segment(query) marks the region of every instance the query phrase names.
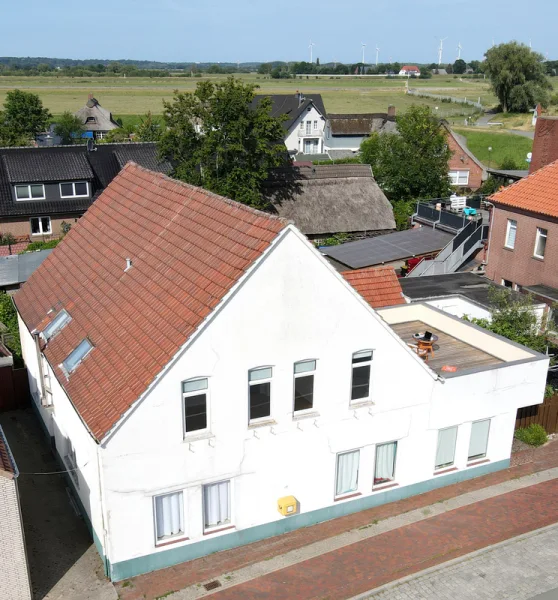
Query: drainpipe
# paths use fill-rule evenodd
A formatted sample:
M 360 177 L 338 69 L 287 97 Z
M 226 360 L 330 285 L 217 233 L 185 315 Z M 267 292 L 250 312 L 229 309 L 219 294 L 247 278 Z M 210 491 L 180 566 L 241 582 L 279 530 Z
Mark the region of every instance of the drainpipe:
M 485 200 L 485 204 L 490 205 L 491 209 L 489 212 L 489 233 L 488 246 L 485 261 L 485 265 L 488 266 L 489 255 L 491 246 L 491 239 L 493 230 L 495 214 L 494 211 L 495 207 L 493 203 Z
M 101 448 L 100 444 L 97 444 L 97 458 L 98 480 L 98 486 L 100 505 L 101 518 L 103 531 L 103 541 L 104 557 L 105 575 L 110 578 L 109 565 L 110 561 L 108 555 L 108 540 L 105 516 L 104 495 L 102 481 L 102 473 Z
M 45 376 L 44 374 L 41 354 L 40 343 L 40 333 L 36 331 L 32 333 L 35 343 L 36 352 L 39 368 L 41 403 L 42 406 L 45 406 L 46 394 L 44 383 Z

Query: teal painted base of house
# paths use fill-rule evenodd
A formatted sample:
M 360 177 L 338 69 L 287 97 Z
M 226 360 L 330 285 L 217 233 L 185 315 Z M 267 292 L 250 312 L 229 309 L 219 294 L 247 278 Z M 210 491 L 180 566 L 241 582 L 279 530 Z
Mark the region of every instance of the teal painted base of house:
M 223 535 L 187 545 L 117 563 L 110 565 L 110 577 L 114 582 L 202 557 L 217 552 L 248 544 L 322 522 L 402 499 L 510 467 L 510 459 L 493 463 L 489 463 L 462 471 L 457 471 L 428 480 L 407 486 L 389 489 L 383 492 L 340 503 L 320 509 Z

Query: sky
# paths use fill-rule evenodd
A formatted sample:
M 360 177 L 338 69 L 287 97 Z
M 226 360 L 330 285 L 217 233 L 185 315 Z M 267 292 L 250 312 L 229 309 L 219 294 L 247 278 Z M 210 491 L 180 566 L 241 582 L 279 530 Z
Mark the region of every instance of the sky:
M 558 59 L 558 37 L 555 30 L 558 19 L 558 2 L 554 0 L 366 0 L 303 2 L 281 2 L 265 0 L 96 0 L 92 3 L 73 0 L 0 0 L 0 56 L 37 56 L 82 59 L 128 59 L 182 62 L 232 62 L 284 60 L 310 60 L 309 43 L 314 42 L 313 58 L 319 57 L 321 62 L 358 62 L 362 57 L 362 43 L 366 43 L 365 62 L 374 62 L 378 45 L 380 62 L 398 61 L 437 62 L 438 38 L 447 38 L 444 42 L 443 63 L 453 62 L 457 55 L 457 45 L 461 43 L 464 60 L 482 59 L 484 51 L 492 45 L 516 39 L 529 45 L 552 60 Z

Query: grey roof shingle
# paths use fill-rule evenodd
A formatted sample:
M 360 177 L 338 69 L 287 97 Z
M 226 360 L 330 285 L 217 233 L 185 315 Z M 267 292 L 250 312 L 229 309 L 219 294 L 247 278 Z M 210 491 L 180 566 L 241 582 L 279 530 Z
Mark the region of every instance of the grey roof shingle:
M 271 111 L 271 115 L 275 117 L 286 115 L 288 119 L 283 123 L 284 129 L 289 130 L 292 125 L 303 111 L 310 106 L 312 103 L 318 111 L 322 114 L 324 118 L 327 116 L 323 100 L 320 94 L 314 94 L 304 98 L 301 104 L 298 94 L 276 94 L 274 95 L 256 95 L 252 102 L 252 106 L 259 104 L 263 98 L 269 98 L 272 104 Z
M 120 168 L 124 167 L 126 163 L 131 161 L 141 165 L 143 167 L 151 170 L 168 174 L 172 171 L 172 165 L 167 161 L 159 159 L 156 152 L 153 152 L 153 147 L 140 144 L 127 144 L 119 147 L 114 152 Z
M 82 179 L 89 180 L 93 179 L 93 172 L 84 154 L 70 153 L 66 152 L 57 154 L 50 152 L 38 151 L 40 152 L 26 152 L 18 154 L 6 154 L 2 155 L 9 183 L 24 183 L 69 181 Z
M 0 288 L 24 283 L 53 250 L 51 249 L 0 257 Z

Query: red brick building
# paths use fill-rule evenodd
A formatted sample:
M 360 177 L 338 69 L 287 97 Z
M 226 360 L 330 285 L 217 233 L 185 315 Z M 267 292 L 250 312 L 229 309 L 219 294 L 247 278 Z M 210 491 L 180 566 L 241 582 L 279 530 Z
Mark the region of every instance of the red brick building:
M 529 172 L 532 173 L 544 166 L 558 160 L 558 117 L 542 116 L 538 116 L 536 123 L 535 135 L 533 144 L 532 157 Z
M 450 179 L 458 194 L 463 190 L 469 189 L 474 191 L 480 188 L 487 175 L 485 166 L 471 153 L 467 146 L 463 137 L 456 133 L 446 124 L 443 125 L 447 132 L 448 145 L 452 154 L 448 164 L 448 172 Z
M 526 178 L 500 191 L 489 199 L 494 205 L 492 217 L 486 275 L 499 284 L 533 293 L 539 299 L 551 305 L 558 300 L 558 160 L 531 174 Z

